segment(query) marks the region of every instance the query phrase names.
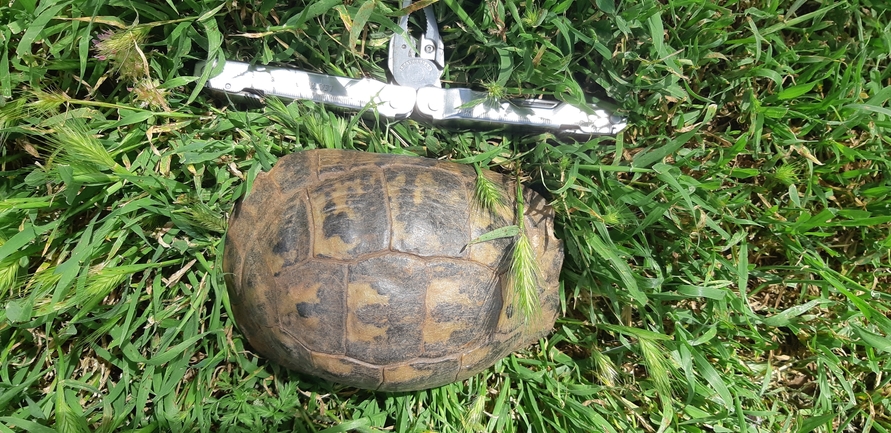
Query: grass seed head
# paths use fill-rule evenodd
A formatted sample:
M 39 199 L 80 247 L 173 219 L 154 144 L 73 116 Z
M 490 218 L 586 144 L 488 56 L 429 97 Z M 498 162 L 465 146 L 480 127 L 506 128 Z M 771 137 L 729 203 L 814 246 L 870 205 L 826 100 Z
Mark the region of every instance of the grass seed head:
M 176 212 L 187 219 L 190 224 L 212 232 L 220 233 L 224 233 L 227 227 L 226 220 L 218 213 L 195 197 L 186 196 L 177 201 L 184 207 Z
M 603 354 L 599 351 L 595 350 L 592 353 L 592 357 L 595 367 L 595 373 L 600 382 L 607 386 L 615 386 L 616 383 L 619 376 L 618 370 L 613 360 Z
M 496 212 L 505 208 L 506 204 L 505 192 L 500 186 L 485 176 L 480 168 L 476 166 L 477 172 L 477 177 L 475 187 L 475 203 L 485 210 L 491 212 Z
M 40 89 L 34 89 L 30 92 L 31 98 L 27 105 L 27 110 L 29 114 L 39 117 L 44 117 L 58 113 L 59 107 L 71 100 L 69 96 L 63 92 L 55 91 L 48 91 Z
M 143 78 L 136 82 L 134 86 L 128 89 L 132 92 L 133 96 L 142 108 L 148 107 L 155 109 L 162 109 L 166 111 L 171 111 L 167 103 L 168 90 L 160 88 L 160 81 L 149 78 Z
M 148 28 L 142 27 L 132 27 L 127 29 L 117 30 L 108 30 L 100 34 L 93 41 L 93 46 L 96 52 L 96 59 L 109 61 L 116 73 L 126 80 L 135 81 L 147 77 L 149 72 L 146 58 L 140 47 L 146 42 Z
M 483 417 L 485 410 L 487 400 L 486 397 L 484 384 L 483 384 L 480 391 L 465 412 L 462 421 L 463 432 L 476 432 L 484 430 Z
M 56 285 L 61 278 L 61 274 L 56 272 L 57 268 L 54 266 L 47 266 L 45 261 L 44 263 L 36 272 L 32 274 L 28 280 L 27 286 L 27 290 L 35 290 L 42 289 Z
M 0 263 L 0 299 L 5 299 L 7 294 L 15 287 L 17 286 L 18 280 L 18 274 L 19 266 L 17 261 L 13 260 L 6 260 Z
M 793 165 L 788 164 L 784 164 L 776 168 L 773 177 L 776 181 L 788 186 L 799 183 L 800 181 L 798 174 L 798 169 Z
M 487 95 L 487 99 L 493 102 L 499 102 L 507 96 L 507 92 L 506 87 L 496 82 L 492 81 L 492 82 L 483 83 L 484 88 L 486 89 Z
M 609 205 L 604 210 L 601 216 L 603 223 L 612 226 L 625 226 L 635 221 L 634 217 L 627 208 L 623 206 Z
M 524 193 L 522 184 L 517 179 L 516 186 L 516 219 L 519 232 L 515 241 L 510 260 L 510 267 L 508 271 L 508 292 L 505 297 L 523 316 L 524 322 L 528 323 L 530 319 L 537 320 L 541 313 L 541 308 L 538 289 L 540 273 L 534 250 L 525 232 L 525 212 Z
M 91 166 L 100 170 L 112 170 L 118 167 L 111 154 L 97 138 L 78 120 L 71 120 L 55 127 L 55 131 L 49 138 L 50 145 L 57 151 L 62 153 L 64 162 L 80 168 Z
M 670 379 L 670 373 L 671 367 L 668 360 L 665 355 L 665 349 L 658 344 L 650 340 L 643 338 L 639 338 L 639 344 L 647 370 L 657 390 L 664 399 L 670 399 L 671 394 Z
M 89 431 L 85 421 L 83 417 L 76 414 L 70 407 L 65 400 L 65 394 L 63 384 L 65 381 L 57 380 L 58 388 L 56 395 L 55 414 L 55 426 L 58 431 L 78 433 L 84 432 L 85 433 Z
M 522 20 L 523 24 L 529 27 L 533 27 L 534 28 L 540 26 L 544 21 L 547 15 L 547 9 L 540 8 L 534 5 L 530 5 L 524 9 Z
M 121 285 L 131 274 L 124 268 L 103 268 L 91 274 L 88 278 L 83 290 L 79 290 L 72 299 L 72 303 L 81 307 L 75 314 L 73 321 L 76 321 L 91 311 L 109 295 L 113 290 Z
M 539 300 L 538 283 L 540 273 L 534 252 L 527 236 L 521 231 L 514 244 L 509 272 L 509 285 L 514 304 L 527 322 L 531 319 L 537 319 L 541 313 L 541 308 Z

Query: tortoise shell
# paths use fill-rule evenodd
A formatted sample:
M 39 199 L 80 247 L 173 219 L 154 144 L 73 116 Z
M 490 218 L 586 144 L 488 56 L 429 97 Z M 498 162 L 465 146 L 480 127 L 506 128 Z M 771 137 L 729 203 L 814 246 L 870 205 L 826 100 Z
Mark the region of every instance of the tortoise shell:
M 526 317 L 512 308 L 507 273 L 514 240 L 506 238 L 471 244 L 471 240 L 497 228 L 516 224 L 515 185 L 508 177 L 485 170 L 484 175 L 502 187 L 509 204 L 500 210 L 485 210 L 474 202 L 476 171 L 470 166 L 424 158 L 338 150 L 309 150 L 282 157 L 271 171 L 257 176 L 251 194 L 240 203 L 230 221 L 223 264 L 235 321 L 253 348 L 268 358 L 288 368 L 347 385 L 369 389 L 404 391 L 431 388 L 467 378 L 493 365 L 499 359 L 548 333 L 553 326 L 559 305 L 558 278 L 563 258 L 562 242 L 553 236 L 553 211 L 538 193 L 525 188 L 525 229 L 539 265 L 541 315 Z

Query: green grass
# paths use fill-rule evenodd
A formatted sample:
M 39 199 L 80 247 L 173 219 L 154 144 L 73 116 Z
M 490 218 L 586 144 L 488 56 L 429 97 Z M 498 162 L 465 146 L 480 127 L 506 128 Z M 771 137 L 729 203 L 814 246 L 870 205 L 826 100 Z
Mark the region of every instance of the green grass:
M 887 0 L 831 1 L 569 0 L 463 2 L 442 0 L 435 4 L 446 46 L 445 85 L 490 89 L 506 96 L 546 94 L 571 102 L 593 94 L 629 116 L 630 127 L 617 137 L 576 143 L 544 136 L 430 128 L 409 121 L 387 125 L 335 114 L 308 103 L 278 104 L 247 110 L 211 99 L 192 75 L 196 62 L 221 57 L 265 63 L 282 62 L 313 71 L 385 79 L 386 40 L 394 29 L 395 2 L 292 1 L 222 2 L 215 0 L 129 2 L 13 0 L 0 7 L 0 98 L 0 431 L 269 431 L 714 432 L 891 432 L 891 107 L 891 12 Z M 316 146 L 453 158 L 541 182 L 551 190 L 567 255 L 562 275 L 564 309 L 552 335 L 465 382 L 423 392 L 387 394 L 345 388 L 285 371 L 252 353 L 230 317 L 220 264 L 226 217 L 257 175 L 284 154 Z

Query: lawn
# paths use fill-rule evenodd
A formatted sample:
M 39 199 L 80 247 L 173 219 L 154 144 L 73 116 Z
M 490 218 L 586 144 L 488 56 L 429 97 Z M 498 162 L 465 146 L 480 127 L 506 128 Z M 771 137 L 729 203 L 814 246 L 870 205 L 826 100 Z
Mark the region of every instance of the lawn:
M 471 87 L 504 97 L 541 96 L 572 102 L 595 101 L 627 117 L 629 125 L 620 135 L 578 141 L 545 133 L 435 127 L 413 121 L 379 122 L 305 102 L 266 101 L 261 107 L 233 104 L 203 91 L 204 77 L 194 75 L 197 62 L 224 58 L 266 64 L 287 64 L 313 72 L 386 80 L 387 44 L 399 12 L 396 1 L 302 0 L 225 1 L 12 0 L 0 6 L 0 145 L 0 432 L 172 431 L 425 432 L 891 432 L 891 170 L 891 4 L 886 0 L 817 1 L 745 0 L 549 0 L 423 1 L 434 5 L 445 44 L 445 87 Z M 567 256 L 561 273 L 562 310 L 552 334 L 468 380 L 427 391 L 390 394 L 353 389 L 286 371 L 254 353 L 233 321 L 220 266 L 228 215 L 256 177 L 286 154 L 320 146 L 444 158 L 507 173 L 550 190 Z

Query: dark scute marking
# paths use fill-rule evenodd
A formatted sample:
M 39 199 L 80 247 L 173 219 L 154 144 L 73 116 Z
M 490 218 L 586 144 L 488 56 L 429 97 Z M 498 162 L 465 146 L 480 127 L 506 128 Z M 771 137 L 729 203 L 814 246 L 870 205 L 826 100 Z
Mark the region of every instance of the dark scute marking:
M 351 229 L 351 225 L 355 224 L 346 212 L 330 212 L 329 210 L 337 209 L 333 202 L 327 202 L 323 211 L 325 213 L 325 217 L 323 221 L 323 233 L 326 238 L 339 237 L 347 244 L 352 244 L 355 239 L 355 234 Z
M 464 179 L 446 171 L 419 167 L 398 166 L 385 169 L 386 180 L 392 206 L 393 218 L 403 230 L 393 231 L 393 248 L 399 251 L 426 256 L 461 257 L 468 240 L 468 225 L 469 193 Z
M 311 350 L 332 354 L 344 354 L 344 347 L 345 291 L 343 286 L 345 278 L 346 266 L 341 264 L 307 261 L 302 264 L 285 269 L 277 280 L 282 290 L 278 291 L 275 300 L 279 313 L 282 332 L 289 335 L 296 340 L 300 340 Z
M 241 220 L 244 213 L 245 201 L 246 200 L 242 199 L 237 202 L 234 207 L 230 216 L 230 222 L 229 224 L 230 228 Z M 243 233 L 243 231 L 235 230 L 228 230 L 226 236 L 228 241 L 229 237 Z M 249 219 L 250 215 L 245 215 L 243 219 Z
M 427 319 L 424 331 L 427 336 L 424 342 L 424 358 L 436 358 L 459 353 L 470 345 L 481 344 L 496 327 L 501 306 L 499 285 L 493 272 L 484 266 L 468 261 L 444 260 L 429 262 L 426 269 L 431 279 L 448 282 L 450 284 L 430 286 L 427 295 Z
M 412 323 L 399 323 L 388 326 L 387 335 L 388 344 L 394 347 L 408 347 L 417 348 L 417 344 L 422 337 L 420 327 Z M 407 353 L 415 356 L 419 355 L 419 349 L 411 350 Z
M 426 282 L 423 262 L 416 258 L 399 255 L 390 255 L 369 258 L 350 266 L 350 287 L 370 286 L 375 292 L 388 298 L 389 302 L 384 304 L 376 303 L 364 306 L 356 311 L 349 312 L 360 325 L 385 329 L 384 335 L 376 337 L 373 341 L 363 341 L 361 329 L 351 329 L 347 336 L 346 349 L 347 355 L 361 361 L 381 365 L 401 362 L 418 356 L 422 345 L 422 324 L 425 314 L 424 301 Z M 353 300 L 361 294 L 350 291 L 347 296 Z
M 281 218 L 278 233 L 272 249 L 273 253 L 284 259 L 283 267 L 291 266 L 304 260 L 309 257 L 310 251 L 310 231 L 307 208 L 305 203 L 301 200 L 295 198 L 286 209 Z
M 386 325 L 391 312 L 390 306 L 383 304 L 374 304 L 372 305 L 366 305 L 354 312 L 356 315 L 359 321 L 365 324 L 372 325 L 379 327 L 382 327 Z
M 244 263 L 242 279 L 243 289 L 238 291 L 229 290 L 232 308 L 237 318 L 251 318 L 251 321 L 237 321 L 246 334 L 258 334 L 263 332 L 265 328 L 273 327 L 276 322 L 275 313 L 268 301 L 268 295 L 275 290 L 274 283 L 268 277 L 265 263 L 256 255 L 248 255 Z
M 494 338 L 491 343 L 494 351 L 502 353 L 501 357 L 505 356 L 512 352 L 521 348 L 526 345 L 526 334 L 520 330 L 513 333 L 505 335 L 501 335 Z M 494 363 L 495 360 L 500 359 L 500 357 L 492 361 Z
M 297 303 L 295 307 L 299 316 L 303 318 L 316 317 L 321 316 L 324 312 L 319 303 L 313 303 L 301 302 Z
M 425 342 L 424 353 L 424 358 L 436 358 L 444 356 L 457 354 L 468 347 L 475 346 L 484 342 L 488 335 L 485 328 L 470 328 L 466 329 L 451 330 L 447 341 L 441 342 Z
M 543 271 L 546 275 L 548 281 L 552 280 L 556 281 L 559 276 L 560 271 L 562 267 L 564 256 L 564 248 L 562 242 L 556 239 L 551 239 L 552 244 L 549 247 L 548 253 L 551 258 L 551 263 L 545 263 Z M 552 245 L 555 241 L 558 245 Z
M 505 309 L 505 314 L 508 319 L 513 318 L 514 310 L 513 306 L 512 304 L 508 304 Z
M 487 302 L 495 296 L 495 275 L 488 269 L 473 262 L 450 260 L 435 261 L 431 260 L 427 265 L 425 270 L 431 278 L 451 280 L 455 289 L 462 295 L 466 296 L 473 302 Z
M 314 214 L 313 219 L 321 230 L 316 232 L 320 238 L 315 239 L 315 255 L 348 260 L 360 255 L 387 249 L 389 242 L 389 223 L 384 186 L 378 170 L 371 168 L 364 168 L 342 174 L 316 186 L 309 191 L 310 198 Z M 327 241 L 338 237 L 343 244 Z
M 434 321 L 439 322 L 448 322 L 453 321 L 455 317 L 462 317 L 468 306 L 464 304 L 452 303 L 441 303 L 433 308 L 430 313 Z

